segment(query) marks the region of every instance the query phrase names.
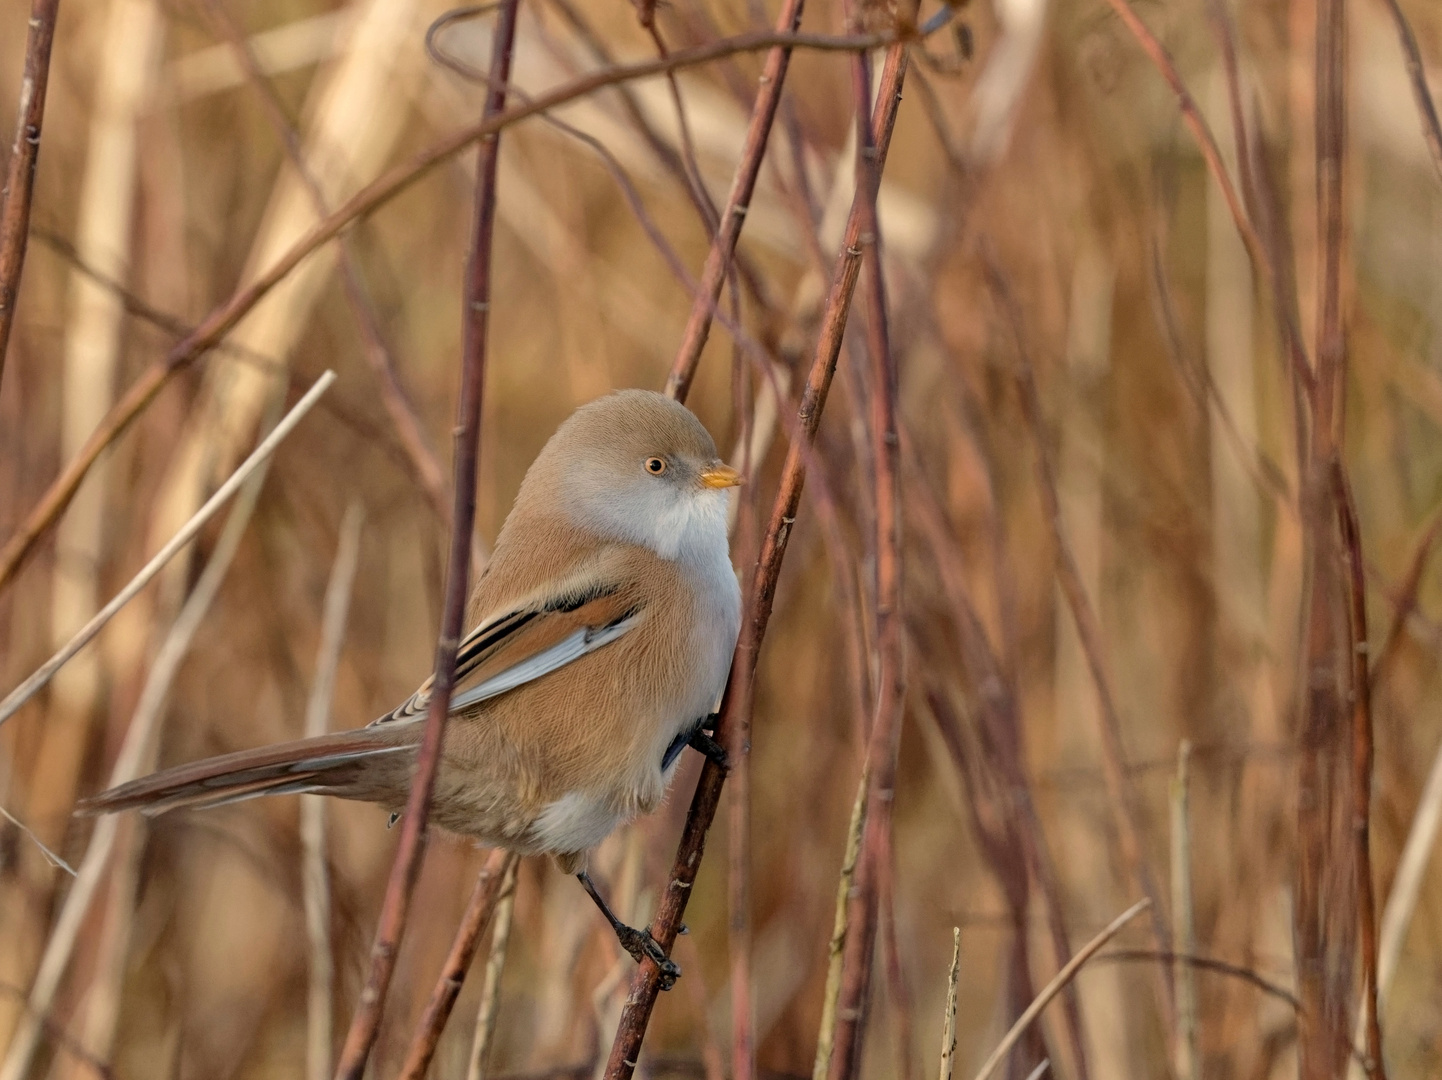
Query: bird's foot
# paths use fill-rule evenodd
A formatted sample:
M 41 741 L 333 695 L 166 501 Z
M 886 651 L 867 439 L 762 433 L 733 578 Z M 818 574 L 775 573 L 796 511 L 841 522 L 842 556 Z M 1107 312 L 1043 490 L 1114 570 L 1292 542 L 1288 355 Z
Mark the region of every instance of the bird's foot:
M 662 990 L 670 990 L 681 975 L 681 970 L 668 956 L 647 929 L 636 929 L 621 923 L 616 928 L 616 935 L 622 946 L 638 964 L 645 958 L 651 959 L 660 969 L 659 985 Z
M 722 769 L 729 772 L 729 756 L 726 750 L 715 738 L 698 728 L 690 737 L 688 744 Z

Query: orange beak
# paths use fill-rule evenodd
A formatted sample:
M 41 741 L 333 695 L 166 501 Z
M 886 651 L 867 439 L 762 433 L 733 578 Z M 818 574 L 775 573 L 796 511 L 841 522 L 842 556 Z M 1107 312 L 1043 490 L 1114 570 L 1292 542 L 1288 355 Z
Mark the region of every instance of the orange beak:
M 710 467 L 701 473 L 699 479 L 702 486 L 708 489 L 722 489 L 738 486 L 743 483 L 743 476 L 739 471 L 724 464 L 719 463 Z

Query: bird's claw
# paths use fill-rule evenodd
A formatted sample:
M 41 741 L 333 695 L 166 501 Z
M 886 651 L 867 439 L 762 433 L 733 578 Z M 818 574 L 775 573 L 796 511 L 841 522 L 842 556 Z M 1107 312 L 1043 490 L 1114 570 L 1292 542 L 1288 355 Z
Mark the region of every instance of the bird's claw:
M 671 989 L 681 974 L 681 969 L 669 957 L 647 929 L 639 930 L 622 925 L 616 932 L 623 949 L 639 964 L 645 958 L 651 959 L 660 970 L 659 986 L 663 990 Z
M 725 748 L 715 739 L 701 729 L 697 729 L 690 737 L 688 744 L 717 765 L 724 771 L 729 771 L 729 756 Z

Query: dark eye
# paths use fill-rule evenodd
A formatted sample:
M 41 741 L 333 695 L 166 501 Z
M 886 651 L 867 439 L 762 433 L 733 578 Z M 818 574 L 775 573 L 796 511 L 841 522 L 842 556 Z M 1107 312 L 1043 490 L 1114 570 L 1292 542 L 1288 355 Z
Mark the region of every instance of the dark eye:
M 646 470 L 653 475 L 660 475 L 665 472 L 667 465 L 664 459 L 657 457 L 651 457 L 646 460 L 645 465 Z

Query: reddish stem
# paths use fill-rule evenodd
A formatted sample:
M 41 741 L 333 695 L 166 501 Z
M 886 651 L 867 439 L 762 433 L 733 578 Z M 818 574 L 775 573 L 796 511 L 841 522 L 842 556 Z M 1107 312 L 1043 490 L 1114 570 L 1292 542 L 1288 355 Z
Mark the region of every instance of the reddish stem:
M 859 1068 L 875 947 L 882 877 L 889 848 L 900 734 L 905 692 L 902 603 L 902 549 L 899 470 L 899 447 L 895 411 L 896 372 L 890 344 L 882 263 L 880 227 L 876 209 L 879 174 L 872 129 L 867 122 L 870 98 L 870 66 L 865 55 L 855 57 L 852 70 L 857 119 L 857 200 L 861 209 L 860 240 L 867 270 L 865 295 L 867 352 L 870 366 L 868 404 L 874 491 L 876 587 L 877 702 L 866 751 L 871 768 L 865 823 L 843 950 L 842 980 L 829 1080 L 853 1080 Z M 894 85 L 879 92 L 899 95 L 906 64 L 904 50 L 895 45 L 887 56 L 888 69 L 897 68 Z
M 424 1080 L 446 1023 L 461 989 L 483 935 L 489 924 L 509 873 L 518 856 L 501 849 L 493 849 L 482 868 L 429 1002 L 415 1030 L 398 1080 Z
M 778 107 L 791 53 L 790 47 L 776 47 L 768 54 L 736 174 L 701 276 L 701 282 L 666 387 L 667 394 L 684 401 L 708 336 L 714 310 L 729 269 L 759 173 Z M 794 33 L 800 25 L 804 0 L 785 0 L 776 25 L 777 33 Z
M 3 372 L 27 246 L 34 181 L 40 145 L 51 55 L 57 17 L 59 0 L 32 0 L 16 125 L 0 207 L 0 378 Z
M 738 670 L 754 671 L 756 655 L 771 614 L 779 574 L 804 486 L 806 464 L 833 377 L 851 301 L 861 264 L 862 196 L 859 192 L 852 206 L 841 251 L 834 266 L 813 358 L 797 412 L 797 436 L 789 448 L 760 552 L 732 670 L 732 683 L 722 704 L 717 736 L 725 744 L 739 708 L 749 707 L 735 691 Z M 724 780 L 723 769 L 708 760 L 702 772 L 683 831 L 673 869 L 650 930 L 663 949 L 669 949 L 677 934 L 705 847 L 706 834 L 718 808 Z M 648 959 L 640 965 L 628 995 L 604 1075 L 605 1080 L 631 1080 L 659 990 L 658 967 Z M 876 139 L 878 172 L 883 166 L 899 106 L 899 90 L 904 54 L 900 47 L 889 51 L 872 124 Z
M 442 625 L 437 644 L 434 679 L 420 752 L 404 817 L 403 828 L 382 907 L 368 975 L 341 1053 L 336 1080 L 361 1080 L 369 1054 L 377 1035 L 382 1011 L 421 862 L 428 812 L 438 766 L 454 679 L 456 654 L 464 626 L 475 503 L 475 494 L 491 288 L 491 256 L 495 206 L 499 132 L 493 132 L 482 139 L 478 151 L 473 237 L 464 298 L 462 376 L 455 441 L 454 510 Z M 504 0 L 494 33 L 491 72 L 483 116 L 500 116 L 504 107 L 520 0 Z

